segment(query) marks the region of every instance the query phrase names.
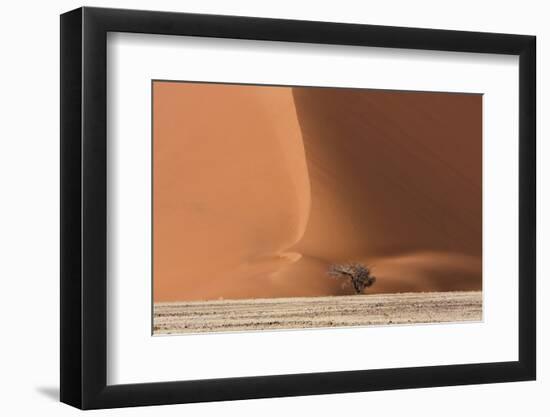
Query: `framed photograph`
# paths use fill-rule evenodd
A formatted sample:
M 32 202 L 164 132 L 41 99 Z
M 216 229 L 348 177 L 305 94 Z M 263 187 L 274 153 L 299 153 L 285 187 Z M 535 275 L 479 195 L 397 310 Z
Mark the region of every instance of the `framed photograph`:
M 535 44 L 534 36 L 84 7 L 61 15 L 61 401 L 85 409 L 534 380 L 536 375 L 535 252 L 536 241 Z

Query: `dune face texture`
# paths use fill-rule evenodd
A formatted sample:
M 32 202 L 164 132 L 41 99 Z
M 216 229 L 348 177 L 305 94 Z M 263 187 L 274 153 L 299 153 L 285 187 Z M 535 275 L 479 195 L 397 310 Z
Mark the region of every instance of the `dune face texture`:
M 371 265 L 378 280 L 369 292 L 481 290 L 482 213 L 482 99 L 480 95 L 341 89 L 310 89 L 298 88 L 293 91 L 307 156 L 312 192 L 312 207 L 306 231 L 296 249 L 328 261 L 355 259 Z
M 378 279 L 368 293 L 481 290 L 482 214 L 482 95 L 408 92 L 326 88 L 253 86 L 154 81 L 153 88 L 153 281 L 155 302 L 255 298 L 326 296 L 352 294 L 352 288 L 326 274 L 331 263 L 355 261 L 369 265 Z

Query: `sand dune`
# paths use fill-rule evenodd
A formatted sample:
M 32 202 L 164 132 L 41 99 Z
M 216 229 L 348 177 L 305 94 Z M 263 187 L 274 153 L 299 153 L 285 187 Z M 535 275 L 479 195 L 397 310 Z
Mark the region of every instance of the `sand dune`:
M 445 292 L 443 293 L 421 293 L 295 298 L 193 302 L 155 303 L 154 310 L 153 334 L 171 334 L 230 331 L 336 327 L 399 324 L 456 322 L 463 321 L 480 321 L 482 317 L 481 292 Z
M 154 99 L 154 300 L 203 299 L 223 297 L 269 297 L 272 289 L 267 277 L 299 259 L 301 255 L 288 250 L 302 237 L 309 216 L 310 200 L 309 180 L 301 135 L 290 89 L 203 84 L 169 83 L 155 83 Z
M 154 301 L 323 296 L 351 294 L 352 290 L 326 275 L 327 268 L 333 262 L 358 261 L 371 265 L 378 280 L 369 292 L 481 290 L 481 96 L 473 95 L 314 88 L 292 88 L 158 82 L 154 83 Z
M 305 146 L 312 192 L 311 213 L 304 236 L 295 248 L 306 255 L 311 254 L 331 262 L 357 260 L 371 265 L 378 280 L 370 292 L 470 290 L 481 290 L 481 97 L 477 95 L 353 90 L 349 89 L 298 89 L 292 90 Z

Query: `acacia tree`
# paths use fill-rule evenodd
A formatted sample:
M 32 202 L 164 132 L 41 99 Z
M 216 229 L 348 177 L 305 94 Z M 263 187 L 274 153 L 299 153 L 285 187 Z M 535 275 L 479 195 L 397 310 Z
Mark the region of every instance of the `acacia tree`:
M 329 267 L 328 271 L 328 275 L 335 278 L 346 278 L 350 279 L 356 293 L 357 294 L 361 294 L 365 288 L 373 285 L 376 280 L 376 277 L 372 275 L 370 269 L 366 266 L 359 263 L 346 263 L 344 264 L 334 264 Z

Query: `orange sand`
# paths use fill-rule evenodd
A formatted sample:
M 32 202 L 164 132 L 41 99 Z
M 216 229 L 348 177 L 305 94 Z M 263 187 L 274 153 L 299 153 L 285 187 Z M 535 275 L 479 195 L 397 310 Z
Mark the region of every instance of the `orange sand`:
M 310 88 L 271 87 L 155 82 L 153 102 L 153 161 L 154 189 L 153 193 L 154 301 L 341 295 L 352 291 L 326 275 L 327 266 L 332 262 L 359 261 L 371 265 L 378 280 L 369 292 L 481 290 L 481 95 L 477 95 Z

